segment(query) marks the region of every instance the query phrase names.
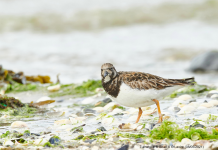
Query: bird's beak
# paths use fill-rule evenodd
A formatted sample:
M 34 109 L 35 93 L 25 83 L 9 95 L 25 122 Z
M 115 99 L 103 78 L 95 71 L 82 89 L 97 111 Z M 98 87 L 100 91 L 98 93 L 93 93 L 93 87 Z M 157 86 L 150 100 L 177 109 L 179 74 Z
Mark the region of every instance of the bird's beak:
M 105 77 L 109 74 L 108 73 L 106 70 L 104 73 L 104 77 Z

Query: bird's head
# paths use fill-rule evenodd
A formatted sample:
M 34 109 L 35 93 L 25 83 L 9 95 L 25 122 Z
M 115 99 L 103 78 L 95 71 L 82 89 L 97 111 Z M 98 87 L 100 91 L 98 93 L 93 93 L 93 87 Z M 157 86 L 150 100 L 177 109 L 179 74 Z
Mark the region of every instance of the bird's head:
M 102 65 L 101 68 L 101 74 L 103 82 L 106 83 L 110 81 L 117 76 L 117 72 L 113 65 L 109 63 L 106 63 Z

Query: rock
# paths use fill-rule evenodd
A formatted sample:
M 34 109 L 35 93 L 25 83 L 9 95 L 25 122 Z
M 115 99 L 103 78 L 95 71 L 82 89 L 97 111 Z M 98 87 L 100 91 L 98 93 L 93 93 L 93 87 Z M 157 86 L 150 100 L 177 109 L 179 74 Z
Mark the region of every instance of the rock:
M 190 124 L 189 129 L 192 127 L 197 128 L 204 128 L 205 126 L 201 124 L 196 124 L 195 125 L 191 125 Z
M 172 106 L 177 106 L 181 103 L 185 103 L 184 102 L 183 100 L 177 100 L 173 102 Z
M 193 60 L 191 62 L 189 70 L 193 72 L 197 72 L 214 71 L 214 70 L 217 71 L 218 69 L 218 52 L 216 51 L 207 51 L 207 52 L 200 54 L 193 58 Z
M 190 106 L 197 108 L 198 107 L 199 107 L 200 104 L 197 102 L 192 102 L 187 105 Z
M 102 113 L 104 110 L 104 108 L 102 107 L 96 107 L 92 109 L 94 110 L 98 113 Z
M 108 114 L 109 115 L 114 115 L 122 112 L 124 111 L 118 108 L 115 108 L 113 111 Z
M 96 114 L 96 111 L 92 109 L 88 108 L 84 108 L 83 111 L 85 114 L 90 113 L 94 114 L 95 112 Z
M 90 140 L 86 140 L 83 142 L 87 143 L 91 144 L 91 143 L 95 141 L 95 140 L 96 139 L 92 140 L 88 139 Z
M 218 100 L 213 100 L 209 101 L 209 104 L 213 104 L 211 105 L 216 106 L 218 105 Z
M 218 141 L 211 144 L 213 145 L 209 148 L 212 150 L 217 150 L 218 146 Z
M 68 124 L 72 124 L 70 120 L 68 119 L 64 119 L 56 121 L 53 123 L 56 125 Z
M 207 107 L 199 106 L 198 109 L 207 109 Z
M 59 91 L 61 87 L 60 84 L 56 84 L 58 85 L 50 86 L 46 89 L 50 92 L 52 92 Z
M 145 129 L 149 130 L 148 131 L 153 129 L 155 125 L 154 123 L 148 123 L 145 125 Z
M 128 150 L 129 149 L 129 145 L 125 145 L 120 148 L 117 150 Z
M 192 112 L 195 110 L 195 107 L 187 105 L 183 107 L 182 107 L 180 111 L 177 113 L 178 115 L 191 113 Z
M 128 129 L 135 130 L 137 128 L 137 124 L 126 123 L 122 123 L 123 124 L 119 125 L 119 128 L 122 129 Z
M 208 121 L 209 119 L 213 120 L 217 120 L 218 116 L 217 115 L 209 114 L 204 114 L 200 116 L 199 119 L 200 120 L 204 121 Z
M 136 143 L 144 143 L 144 140 L 141 138 L 137 138 L 136 141 Z
M 51 144 L 58 145 L 60 144 L 61 140 L 58 136 L 54 136 L 50 138 L 49 141 Z
M 204 146 L 205 149 L 205 146 L 210 144 L 211 143 L 207 140 L 199 140 L 195 142 L 194 145 L 203 146 Z
M 194 99 L 192 100 L 190 100 L 189 103 L 196 102 L 196 100 Z
M 43 145 L 49 141 L 47 140 L 43 138 L 44 139 L 36 139 L 34 143 L 34 145 Z
M 214 99 L 218 99 L 218 94 L 214 94 L 209 98 Z
M 111 124 L 114 120 L 114 118 L 110 117 L 109 118 L 105 118 L 102 120 L 102 124 Z
M 12 123 L 11 126 L 13 128 L 24 128 L 28 127 L 26 123 L 22 121 L 16 121 Z
M 49 100 L 51 100 L 51 98 L 47 96 L 44 96 L 40 98 L 36 101 L 39 102 Z
M 106 99 L 102 100 L 104 103 L 109 103 L 113 101 L 109 98 L 104 98 Z
M 194 99 L 192 98 L 193 97 L 187 94 L 183 95 L 182 95 L 177 98 L 179 100 L 185 101 Z
M 95 99 L 91 97 L 87 97 L 89 98 L 85 98 L 81 103 L 82 104 L 91 104 L 96 102 L 96 99 Z
M 176 112 L 176 113 L 180 111 L 181 109 L 178 107 L 174 107 L 174 112 Z
M 40 134 L 36 133 L 31 133 L 31 135 L 36 136 L 40 136 Z
M 206 100 L 202 103 L 208 103 L 208 101 Z
M 112 102 L 108 103 L 108 104 L 104 106 L 104 110 L 107 110 L 111 108 L 115 105 L 117 105 L 115 102 Z
M 5 146 L 13 146 L 14 144 L 11 140 L 7 140 L 2 144 Z
M 212 90 L 207 93 L 211 94 L 218 94 L 218 90 Z
M 203 103 L 201 104 L 200 105 L 200 106 L 208 108 L 213 107 L 213 104 L 209 103 Z
M 99 150 L 99 147 L 98 146 L 94 146 L 90 149 L 93 150 Z
M 75 114 L 79 117 L 80 117 L 84 116 L 83 112 L 78 112 Z
M 98 130 L 103 131 L 108 131 L 103 127 L 99 127 Z
M 181 142 L 182 144 L 189 145 L 187 144 L 192 145 L 193 145 L 194 142 L 191 140 L 187 138 L 183 138 Z

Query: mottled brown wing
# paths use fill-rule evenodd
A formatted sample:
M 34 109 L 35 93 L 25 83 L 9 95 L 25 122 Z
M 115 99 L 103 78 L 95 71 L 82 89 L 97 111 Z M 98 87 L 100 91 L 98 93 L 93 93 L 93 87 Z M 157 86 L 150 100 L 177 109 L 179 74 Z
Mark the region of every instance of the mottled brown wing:
M 122 78 L 124 83 L 128 85 L 132 88 L 135 89 L 143 90 L 144 89 L 153 89 L 153 88 L 158 90 L 163 89 L 167 87 L 171 87 L 177 85 L 188 85 L 193 83 L 194 79 L 195 78 L 181 79 L 165 79 L 158 76 L 146 73 L 140 72 L 119 72 L 119 74 Z M 193 82 L 190 82 L 191 81 Z

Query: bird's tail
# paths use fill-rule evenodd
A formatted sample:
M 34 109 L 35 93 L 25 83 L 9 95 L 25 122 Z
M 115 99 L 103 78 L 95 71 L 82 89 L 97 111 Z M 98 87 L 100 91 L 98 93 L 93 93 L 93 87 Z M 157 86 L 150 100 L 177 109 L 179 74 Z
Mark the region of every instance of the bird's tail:
M 193 76 L 192 78 L 178 79 L 176 80 L 179 81 L 179 82 L 184 84 L 187 85 L 194 85 L 196 82 Z

